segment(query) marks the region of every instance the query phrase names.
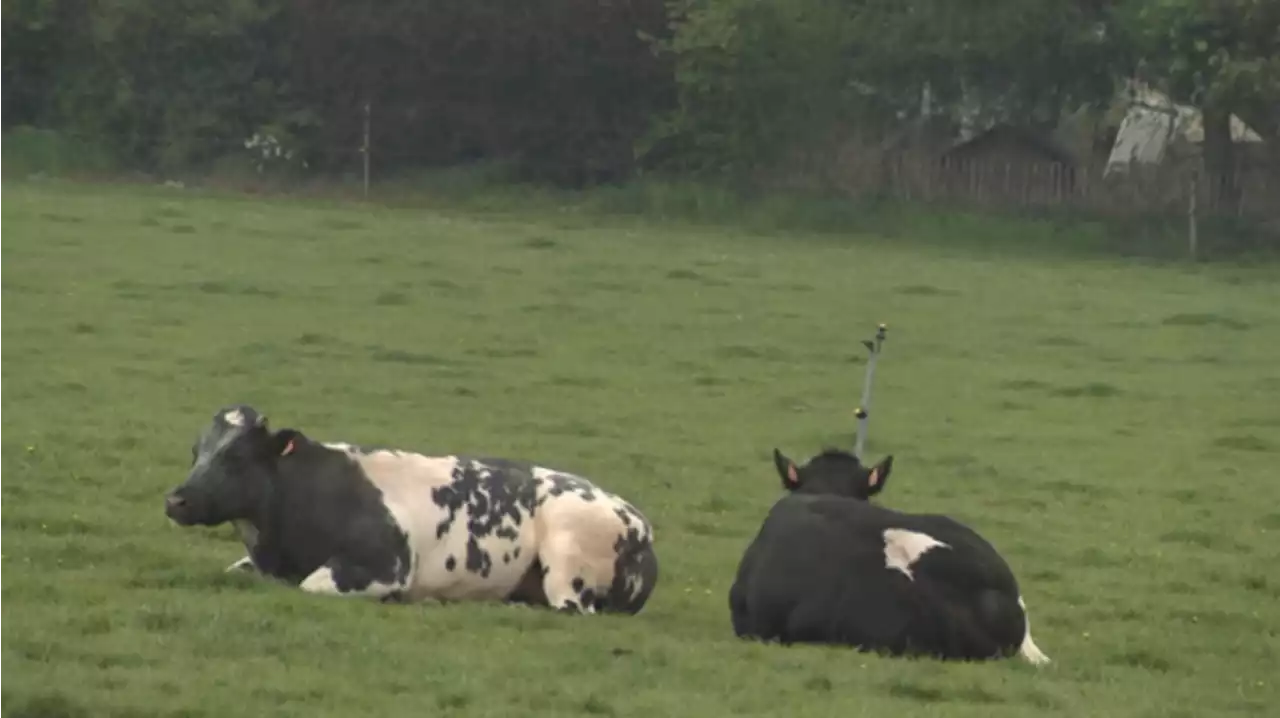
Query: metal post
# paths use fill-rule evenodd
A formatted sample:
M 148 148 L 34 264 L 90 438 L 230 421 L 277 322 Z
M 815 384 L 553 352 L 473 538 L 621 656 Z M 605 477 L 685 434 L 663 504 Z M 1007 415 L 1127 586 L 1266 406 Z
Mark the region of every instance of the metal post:
M 887 333 L 887 325 L 881 323 L 873 340 L 866 340 L 862 342 L 869 352 L 864 381 L 864 386 L 860 405 L 855 413 L 858 419 L 858 428 L 855 442 L 854 455 L 861 460 L 866 440 L 871 400 L 872 381 L 877 360 Z

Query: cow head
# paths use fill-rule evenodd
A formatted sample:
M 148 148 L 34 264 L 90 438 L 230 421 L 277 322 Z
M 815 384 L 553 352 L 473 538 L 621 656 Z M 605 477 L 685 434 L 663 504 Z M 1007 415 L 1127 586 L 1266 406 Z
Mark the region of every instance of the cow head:
M 865 500 L 881 491 L 891 471 L 893 456 L 889 455 L 874 467 L 866 468 L 854 454 L 835 449 L 827 449 L 799 467 L 790 459 L 774 448 L 774 460 L 785 489 L 795 493 L 836 495 Z
M 219 410 L 192 446 L 192 463 L 187 479 L 165 496 L 165 514 L 181 526 L 200 525 L 213 526 L 237 519 L 249 518 L 265 495 L 279 459 L 288 449 L 298 432 L 286 429 L 274 434 L 268 429 L 266 417 L 249 406 L 239 405 Z

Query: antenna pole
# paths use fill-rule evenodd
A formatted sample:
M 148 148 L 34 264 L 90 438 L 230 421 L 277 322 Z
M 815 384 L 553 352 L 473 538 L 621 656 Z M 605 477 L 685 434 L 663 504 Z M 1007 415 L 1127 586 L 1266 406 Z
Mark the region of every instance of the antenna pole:
M 873 339 L 862 341 L 869 353 L 865 374 L 863 391 L 860 405 L 856 412 L 858 427 L 855 442 L 854 455 L 861 460 L 866 440 L 869 421 L 869 414 L 873 376 L 877 360 L 881 352 L 882 346 L 887 334 L 887 325 L 881 322 Z

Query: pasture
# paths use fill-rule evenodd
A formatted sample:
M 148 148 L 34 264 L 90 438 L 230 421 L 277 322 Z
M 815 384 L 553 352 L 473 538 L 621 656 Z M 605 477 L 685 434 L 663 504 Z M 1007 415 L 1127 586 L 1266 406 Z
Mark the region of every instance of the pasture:
M 3 705 L 6 716 L 786 716 L 1144 716 L 1275 715 L 1280 653 L 1280 270 L 1274 267 L 1187 267 L 916 248 L 870 238 L 767 235 L 550 212 L 512 216 L 203 195 L 192 191 L 9 183 L 3 210 Z M 178 530 L 162 514 L 163 493 L 185 477 L 192 439 L 217 407 L 241 400 L 318 438 L 527 458 L 581 472 L 633 501 L 654 523 L 662 575 L 647 608 L 636 618 L 568 616 L 499 605 L 391 605 L 317 598 L 221 570 L 244 553 L 231 528 Z M 759 646 L 733 638 L 725 598 L 740 554 L 781 489 L 770 459 L 773 446 L 800 460 L 829 443 L 851 446 L 865 353 L 859 344 L 883 320 L 891 327 L 876 378 L 868 457 L 897 456 L 882 504 L 952 515 L 971 524 L 1001 549 L 1020 579 L 1037 641 L 1054 662 L 1041 670 L 1015 661 L 974 665 L 886 659 L 835 649 Z

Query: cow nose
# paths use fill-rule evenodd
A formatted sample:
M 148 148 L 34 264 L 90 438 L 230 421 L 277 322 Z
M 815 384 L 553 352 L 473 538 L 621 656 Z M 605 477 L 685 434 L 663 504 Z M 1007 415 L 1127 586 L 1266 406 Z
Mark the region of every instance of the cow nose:
M 167 510 L 177 509 L 183 507 L 186 503 L 185 499 L 175 494 L 168 494 L 165 499 L 165 505 Z

